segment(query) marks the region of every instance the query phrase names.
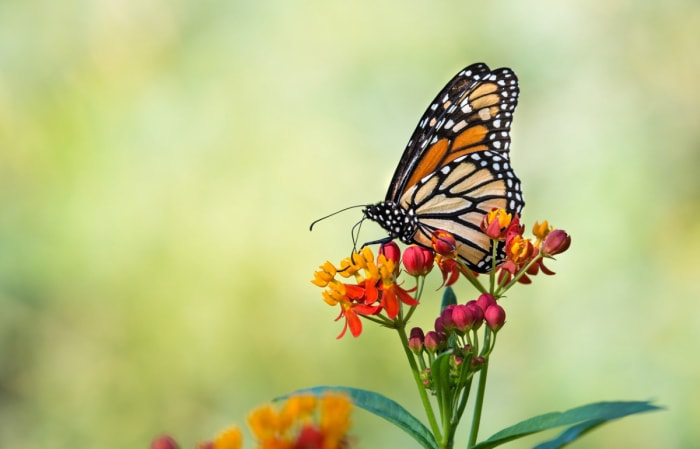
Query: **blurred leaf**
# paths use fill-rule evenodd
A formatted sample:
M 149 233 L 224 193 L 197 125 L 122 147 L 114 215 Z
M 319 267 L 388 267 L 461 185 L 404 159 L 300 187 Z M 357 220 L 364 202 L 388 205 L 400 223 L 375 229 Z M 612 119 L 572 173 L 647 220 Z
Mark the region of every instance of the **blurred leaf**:
M 650 411 L 660 410 L 661 408 L 646 401 L 635 401 L 631 402 L 602 402 L 585 405 L 563 412 L 554 412 L 541 415 L 528 419 L 494 434 L 488 439 L 476 445 L 471 449 L 485 449 L 495 447 L 504 443 L 538 432 L 566 425 L 575 424 L 554 439 L 538 445 L 534 449 L 554 449 L 562 447 L 596 427 L 609 421 L 621 418 L 628 415 Z
M 443 298 L 442 299 L 441 310 L 443 310 L 449 306 L 449 305 L 453 305 L 457 304 L 456 296 L 452 288 L 453 287 L 448 286 L 444 290 Z

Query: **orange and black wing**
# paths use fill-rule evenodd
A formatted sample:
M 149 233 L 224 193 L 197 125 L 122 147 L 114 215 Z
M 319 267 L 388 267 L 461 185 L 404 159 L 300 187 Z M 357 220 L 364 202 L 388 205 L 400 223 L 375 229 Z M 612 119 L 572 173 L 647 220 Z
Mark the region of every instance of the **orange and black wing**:
M 468 66 L 458 73 L 441 91 L 425 112 L 407 145 L 390 184 L 387 194 L 386 200 L 398 203 L 405 192 L 426 177 L 465 155 L 488 150 L 498 153 L 508 153 L 510 144 L 510 129 L 513 112 L 517 104 L 519 91 L 517 78 L 512 70 L 505 68 L 491 70 L 483 62 Z

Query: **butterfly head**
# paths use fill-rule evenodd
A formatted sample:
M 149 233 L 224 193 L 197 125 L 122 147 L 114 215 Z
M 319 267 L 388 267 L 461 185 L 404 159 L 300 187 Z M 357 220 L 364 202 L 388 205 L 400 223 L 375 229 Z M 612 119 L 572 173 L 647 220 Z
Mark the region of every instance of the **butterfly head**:
M 398 238 L 403 242 L 409 244 L 413 242 L 413 238 L 418 228 L 418 220 L 413 209 L 406 210 L 393 201 L 384 201 L 376 204 L 367 206 L 363 211 L 364 216 L 376 222 L 386 230 L 391 238 Z

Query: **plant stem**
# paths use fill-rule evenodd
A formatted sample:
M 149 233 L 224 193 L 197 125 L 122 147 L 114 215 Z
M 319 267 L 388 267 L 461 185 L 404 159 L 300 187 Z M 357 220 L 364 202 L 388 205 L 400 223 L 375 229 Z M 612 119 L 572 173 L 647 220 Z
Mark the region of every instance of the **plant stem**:
M 414 357 L 408 345 L 408 339 L 405 330 L 405 326 L 398 326 L 397 331 L 401 340 L 402 345 L 408 360 L 416 385 L 432 431 L 438 443 L 442 441 L 442 435 L 438 424 L 429 398 L 420 376 L 420 371 L 417 365 Z
M 479 381 L 475 400 L 474 411 L 472 419 L 472 424 L 467 448 L 471 448 L 476 444 L 480 422 L 487 376 L 488 366 L 488 361 L 486 361 L 482 367 L 479 374 Z

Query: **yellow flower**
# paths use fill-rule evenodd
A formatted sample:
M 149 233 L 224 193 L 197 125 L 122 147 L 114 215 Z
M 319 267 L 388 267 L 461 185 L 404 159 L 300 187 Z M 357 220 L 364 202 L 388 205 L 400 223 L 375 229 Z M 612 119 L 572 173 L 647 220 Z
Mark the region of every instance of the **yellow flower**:
M 329 448 L 341 447 L 341 443 L 345 437 L 350 427 L 351 422 L 349 418 L 352 407 L 351 401 L 344 395 L 329 395 L 323 397 L 321 401 L 321 409 L 320 428 L 325 437 L 324 442 L 324 447 Z
M 317 404 L 317 400 L 315 396 L 307 395 L 297 395 L 289 398 L 280 413 L 280 418 L 283 424 L 283 426 L 289 423 L 287 427 L 291 425 L 295 419 L 304 420 L 304 419 L 308 420 L 312 416 Z
M 506 237 L 506 233 L 512 221 L 512 215 L 508 213 L 503 209 L 494 208 L 487 212 L 484 216 L 481 223 L 481 228 L 490 238 L 495 239 L 502 240 Z
M 248 423 L 252 433 L 259 440 L 266 440 L 277 435 L 280 431 L 280 421 L 277 411 L 272 406 L 268 404 L 253 411 L 248 418 Z
M 253 411 L 249 417 L 248 422 L 252 433 L 258 441 L 257 449 L 289 449 L 301 447 L 319 449 L 341 449 L 347 447 L 346 435 L 350 426 L 349 416 L 352 404 L 345 396 L 334 394 L 327 394 L 319 400 L 314 396 L 307 394 L 290 397 L 280 411 L 268 405 Z M 230 449 L 226 445 L 220 449 Z M 240 449 L 238 447 L 231 446 L 231 449 Z
M 326 261 L 323 265 L 320 266 L 321 270 L 314 272 L 314 278 L 311 282 L 315 285 L 322 287 L 326 287 L 334 278 L 337 272 L 336 268 L 334 266 L 330 261 Z
M 213 445 L 213 449 L 240 449 L 242 446 L 242 434 L 239 428 L 234 426 L 226 430 L 219 435 L 214 441 Z
M 546 237 L 552 230 L 553 228 L 549 225 L 547 219 L 541 223 L 537 222 L 533 225 L 533 231 L 532 229 L 533 234 L 536 238 L 536 246 L 539 246 L 540 242 L 542 242 Z

